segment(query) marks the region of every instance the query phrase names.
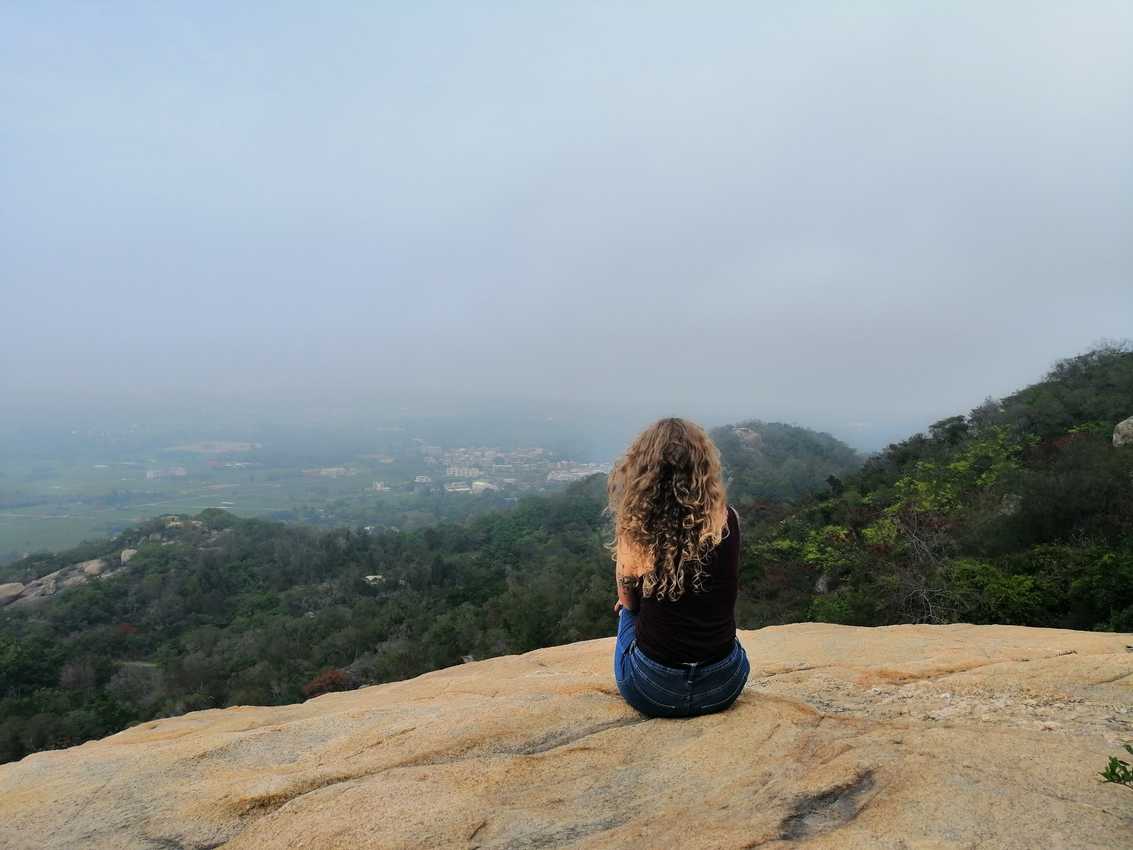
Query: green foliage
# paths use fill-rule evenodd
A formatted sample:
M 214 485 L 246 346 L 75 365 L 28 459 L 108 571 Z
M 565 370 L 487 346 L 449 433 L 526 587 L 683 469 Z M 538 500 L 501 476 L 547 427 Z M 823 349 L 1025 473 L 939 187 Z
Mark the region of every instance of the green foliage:
M 948 417 L 867 461 L 860 471 L 830 481 L 828 490 L 800 503 L 790 514 L 774 518 L 749 517 L 750 552 L 761 562 L 760 623 L 803 617 L 842 623 L 947 622 L 958 620 L 1133 631 L 1133 451 L 1111 445 L 1114 424 L 1133 413 L 1133 353 L 1127 347 L 1110 346 L 1057 364 L 1045 380 L 1000 402 L 989 400 L 966 416 Z
M 1133 766 L 1128 762 L 1118 757 L 1114 756 L 1109 758 L 1106 769 L 1099 773 L 1101 780 L 1106 783 L 1114 783 L 1133 789 Z M 1124 748 L 1128 754 L 1133 755 L 1133 745 L 1125 743 Z
M 811 602 L 808 613 L 808 619 L 818 622 L 826 622 L 847 625 L 871 625 L 875 623 L 877 611 L 875 602 L 863 591 L 850 588 L 843 588 L 828 594 L 815 596 Z
M 969 500 L 990 489 L 1021 468 L 1020 459 L 1027 445 L 1034 443 L 1032 437 L 1015 438 L 1005 426 L 996 426 L 982 436 L 959 443 L 950 441 L 946 444 L 952 449 L 938 460 L 918 460 L 911 471 L 897 479 L 895 486 L 898 497 L 887 509 L 887 513 L 894 514 L 909 510 L 949 515 L 961 509 Z
M 1042 381 L 1004 399 L 995 420 L 1044 439 L 1054 438 L 1086 423 L 1105 424 L 1111 433 L 1113 425 L 1133 414 L 1130 404 L 1133 399 L 1133 348 L 1127 343 L 1101 345 L 1087 353 L 1059 361 Z
M 808 530 L 800 554 L 807 564 L 828 576 L 841 574 L 859 563 L 861 550 L 850 529 L 842 525 L 828 524 L 820 528 Z
M 862 538 L 867 545 L 877 548 L 891 548 L 899 542 L 899 528 L 892 516 L 882 516 L 861 530 Z
M 1041 621 L 1044 610 L 1044 598 L 1034 576 L 1007 573 L 993 564 L 973 559 L 958 559 L 949 563 L 945 570 L 946 583 L 956 599 L 955 618 L 962 620 L 1011 624 L 1029 624 Z

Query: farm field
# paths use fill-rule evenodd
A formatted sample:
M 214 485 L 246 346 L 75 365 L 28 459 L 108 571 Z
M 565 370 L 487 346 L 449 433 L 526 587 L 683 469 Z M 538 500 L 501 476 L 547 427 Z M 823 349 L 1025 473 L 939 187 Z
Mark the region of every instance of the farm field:
M 195 513 L 213 506 L 245 516 L 272 516 L 302 512 L 307 508 L 363 493 L 373 480 L 360 474 L 340 479 L 310 479 L 297 469 L 218 470 L 185 468 L 185 475 L 147 479 L 144 465 L 129 462 L 110 464 L 36 464 L 34 469 L 10 469 L 0 482 L 5 492 L 15 491 L 0 511 L 0 555 L 16 552 L 65 549 L 85 539 L 109 535 L 151 516 L 170 513 Z

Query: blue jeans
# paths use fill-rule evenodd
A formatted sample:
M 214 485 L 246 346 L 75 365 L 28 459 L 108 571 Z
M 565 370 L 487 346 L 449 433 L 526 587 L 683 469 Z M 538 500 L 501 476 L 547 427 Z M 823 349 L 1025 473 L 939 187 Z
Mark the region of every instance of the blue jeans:
M 685 717 L 721 711 L 729 707 L 743 690 L 750 672 L 750 664 L 743 646 L 737 638 L 730 656 L 706 665 L 690 662 L 678 667 L 670 667 L 650 659 L 637 647 L 635 633 L 637 615 L 621 608 L 614 657 L 614 675 L 620 693 L 628 704 L 644 714 L 655 717 Z

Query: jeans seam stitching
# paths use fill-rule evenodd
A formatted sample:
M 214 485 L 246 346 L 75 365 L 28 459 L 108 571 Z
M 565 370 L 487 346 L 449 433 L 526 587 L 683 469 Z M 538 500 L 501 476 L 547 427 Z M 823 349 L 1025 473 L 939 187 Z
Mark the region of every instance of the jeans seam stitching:
M 743 672 L 744 666 L 739 664 L 736 668 L 725 682 L 712 688 L 707 689 L 701 692 L 704 695 L 712 694 L 724 688 L 731 686 L 732 682 Z
M 731 692 L 729 696 L 712 703 L 708 703 L 703 706 L 705 708 L 711 708 L 734 700 L 738 698 L 739 694 L 743 692 L 748 677 L 746 674 L 741 680 L 740 685 Z
M 641 687 L 637 681 L 631 679 L 629 683 L 630 690 L 638 697 L 655 706 L 675 711 L 678 707 L 677 705 L 659 701 L 651 696 L 646 690 Z M 673 694 L 675 698 L 681 695 Z M 635 671 L 637 674 L 641 671 Z M 647 677 L 643 677 L 648 681 Z
M 637 667 L 635 670 L 645 681 L 658 690 L 676 697 L 680 697 L 685 696 L 680 692 L 672 691 L 652 679 Z

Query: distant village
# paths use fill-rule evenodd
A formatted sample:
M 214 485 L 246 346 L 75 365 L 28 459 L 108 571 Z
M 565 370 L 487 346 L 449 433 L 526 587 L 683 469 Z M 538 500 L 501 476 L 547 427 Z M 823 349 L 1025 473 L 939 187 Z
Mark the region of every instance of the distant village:
M 505 450 L 493 447 L 455 448 L 448 449 L 416 439 L 414 450 L 404 457 L 384 453 L 364 455 L 363 460 L 403 468 L 407 463 L 424 466 L 425 471 L 402 480 L 392 477 L 373 481 L 368 489 L 374 492 L 387 492 L 397 489 L 425 489 L 440 488 L 449 493 L 480 494 L 505 488 L 526 489 L 581 479 L 597 473 L 608 473 L 611 465 L 599 463 L 582 463 L 557 458 L 546 449 L 539 447 Z M 312 478 L 347 478 L 362 475 L 366 470 L 356 465 L 303 469 L 304 476 Z
M 369 482 L 359 489 L 375 492 L 443 490 L 448 493 L 474 495 L 503 490 L 540 490 L 552 485 L 571 482 L 599 473 L 606 474 L 610 469 L 609 463 L 583 463 L 561 458 L 542 446 L 507 450 L 496 447 L 464 447 L 450 448 L 429 444 L 421 438 L 414 438 L 411 446 L 397 453 L 383 452 L 359 455 L 355 463 L 295 470 L 305 478 L 326 480 L 368 478 Z M 262 465 L 255 460 L 212 457 L 205 462 L 209 470 L 254 471 Z M 192 476 L 191 466 L 153 466 L 144 472 L 147 480 Z M 234 450 L 196 449 L 197 452 L 224 454 Z M 379 478 L 369 478 L 381 468 L 388 468 L 389 474 Z
M 273 444 L 234 440 L 169 441 L 160 447 L 106 451 L 113 433 L 81 433 L 85 455 L 72 464 L 62 460 L 23 471 L 26 488 L 8 507 L 7 523 L 0 526 L 0 562 L 16 559 L 34 551 L 73 545 L 88 537 L 116 533 L 160 512 L 193 515 L 209 507 L 284 521 L 300 521 L 325 526 L 346 524 L 417 527 L 442 519 L 454 519 L 516 501 L 519 497 L 557 490 L 574 481 L 609 472 L 611 464 L 574 461 L 548 446 L 452 445 L 447 438 L 416 436 L 401 426 L 376 427 L 372 442 L 336 445 L 333 434 L 324 442 L 286 429 Z

